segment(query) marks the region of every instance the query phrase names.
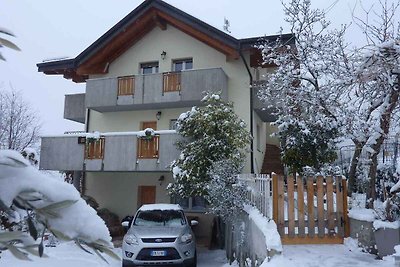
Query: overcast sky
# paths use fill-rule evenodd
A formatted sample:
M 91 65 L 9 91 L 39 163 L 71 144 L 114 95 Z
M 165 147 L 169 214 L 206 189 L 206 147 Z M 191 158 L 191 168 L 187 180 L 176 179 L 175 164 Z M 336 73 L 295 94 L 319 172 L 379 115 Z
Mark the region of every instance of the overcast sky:
M 0 0 L 0 26 L 12 31 L 18 38 L 11 38 L 23 51 L 17 52 L 2 48 L 1 52 L 8 62 L 0 62 L 0 90 L 8 90 L 10 86 L 22 92 L 25 99 L 38 114 L 43 124 L 42 134 L 58 134 L 70 130 L 83 130 L 83 125 L 63 119 L 64 95 L 84 92 L 86 84 L 77 84 L 60 76 L 50 76 L 38 73 L 36 64 L 45 59 L 63 57 L 75 57 L 143 1 L 141 0 L 24 0 Z M 224 16 L 230 21 L 231 34 L 238 38 L 242 38 L 276 34 L 282 26 L 285 32 L 290 31 L 285 23 L 280 0 L 167 0 L 167 2 L 182 10 L 215 27 L 222 29 Z M 312 0 L 313 4 L 318 8 L 329 9 L 328 17 L 336 27 L 351 22 L 351 11 L 358 0 Z M 352 27 L 348 36 L 348 42 L 362 43 L 362 35 L 358 33 L 356 27 Z M 379 2 L 376 0 L 362 0 L 363 5 L 368 7 Z

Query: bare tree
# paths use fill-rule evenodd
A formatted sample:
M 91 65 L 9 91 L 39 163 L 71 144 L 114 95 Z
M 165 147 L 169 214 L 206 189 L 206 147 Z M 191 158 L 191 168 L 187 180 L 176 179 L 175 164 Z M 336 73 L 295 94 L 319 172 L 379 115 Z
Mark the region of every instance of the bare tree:
M 11 149 L 21 151 L 27 147 L 36 145 L 38 143 L 41 126 L 37 116 L 34 110 L 30 106 L 22 97 L 21 92 L 13 90 L 11 91 L 0 91 L 0 149 Z

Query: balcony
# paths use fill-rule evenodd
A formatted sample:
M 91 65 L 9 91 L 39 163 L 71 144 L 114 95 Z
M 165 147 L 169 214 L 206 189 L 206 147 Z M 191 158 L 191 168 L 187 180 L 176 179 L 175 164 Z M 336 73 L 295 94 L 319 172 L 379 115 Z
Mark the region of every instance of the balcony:
M 91 79 L 87 81 L 85 103 L 87 108 L 93 109 L 100 112 L 107 112 L 162 108 L 168 108 L 189 107 L 194 105 L 198 105 L 203 97 L 203 91 L 221 91 L 223 99 L 227 99 L 227 76 L 221 68 L 214 68 L 212 69 L 206 69 L 190 70 L 179 72 L 163 73 L 110 78 Z
M 267 122 L 273 122 L 277 119 L 275 115 L 273 115 L 274 111 L 274 108 L 268 106 L 273 105 L 272 100 L 268 102 L 264 102 L 260 100 L 258 96 L 260 91 L 262 90 L 261 86 L 262 82 L 256 82 L 253 86 L 252 88 L 253 92 L 253 98 L 252 100 L 253 104 L 253 108 L 262 121 Z
M 99 139 L 90 139 L 86 133 L 57 136 L 52 136 L 42 137 L 42 142 L 40 160 L 40 169 L 51 170 L 98 171 L 124 171 L 129 172 L 152 171 L 168 171 L 168 165 L 179 156 L 179 152 L 175 146 L 176 141 L 180 138 L 174 131 L 156 131 L 156 135 L 149 139 L 142 138 L 138 137 L 139 132 L 113 133 L 107 133 L 101 134 Z
M 70 120 L 81 123 L 85 123 L 85 94 L 75 94 L 71 95 L 65 95 L 64 112 L 64 118 Z

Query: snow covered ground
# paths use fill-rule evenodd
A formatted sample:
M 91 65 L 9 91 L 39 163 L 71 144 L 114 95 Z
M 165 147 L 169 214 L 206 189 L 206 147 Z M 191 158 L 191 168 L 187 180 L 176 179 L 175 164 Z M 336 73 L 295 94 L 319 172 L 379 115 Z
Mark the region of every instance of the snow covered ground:
M 263 263 L 261 267 L 318 267 L 320 266 L 329 267 L 394 267 L 394 258 L 390 256 L 383 259 L 385 260 L 376 260 L 374 255 L 367 254 L 360 251 L 360 248 L 358 248 L 354 239 L 346 239 L 345 245 L 296 245 L 284 246 L 283 256 L 274 257 L 269 263 Z
M 283 256 L 274 257 L 271 262 L 262 264 L 262 267 L 317 267 L 321 266 L 330 267 L 394 267 L 394 257 L 385 257 L 384 260 L 376 260 L 375 256 L 364 253 L 363 254 L 357 246 L 355 240 L 347 239 L 345 245 L 306 245 L 284 246 Z M 46 258 L 31 257 L 33 261 L 28 262 L 15 259 L 8 251 L 1 254 L 0 267 L 72 267 L 120 267 L 122 263 L 106 256 L 104 257 L 110 262 L 108 264 L 102 261 L 98 256 L 88 254 L 78 248 L 71 242 L 58 245 L 56 248 L 46 248 L 45 253 L 50 257 Z M 198 267 L 239 267 L 235 262 L 232 266 L 228 264 L 223 250 L 208 250 L 200 247 L 198 258 Z M 116 249 L 116 253 L 120 254 L 120 249 Z
M 46 258 L 40 258 L 33 256 L 29 256 L 33 261 L 24 261 L 18 260 L 7 251 L 2 253 L 1 252 L 0 267 L 79 267 L 121 267 L 121 262 L 113 259 L 106 255 L 104 256 L 110 264 L 108 264 L 103 261 L 96 255 L 92 255 L 85 252 L 80 249 L 72 242 L 63 243 L 54 248 L 45 248 L 45 253 L 49 256 Z M 230 266 L 235 267 L 238 265 L 228 265 L 225 255 L 225 251 L 221 250 L 208 250 L 203 248 L 199 248 L 198 261 L 198 267 L 225 267 Z M 115 251 L 119 256 L 121 252 L 120 249 L 115 249 Z

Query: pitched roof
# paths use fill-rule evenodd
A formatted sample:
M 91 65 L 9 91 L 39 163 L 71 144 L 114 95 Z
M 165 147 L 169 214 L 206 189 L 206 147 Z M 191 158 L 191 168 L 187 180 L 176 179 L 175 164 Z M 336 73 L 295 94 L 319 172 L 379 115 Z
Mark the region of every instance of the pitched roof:
M 274 41 L 278 36 L 249 38 L 240 40 L 164 2 L 160 0 L 146 0 L 104 34 L 75 58 L 41 63 L 37 64 L 39 72 L 43 72 L 46 74 L 63 74 L 65 78 L 70 79 L 76 82 L 82 82 L 86 80 L 90 74 L 100 74 L 108 72 L 108 64 L 117 58 L 150 31 L 155 27 L 159 27 L 164 31 L 169 24 L 223 53 L 229 58 L 235 59 L 239 58 L 239 49 L 244 50 L 249 49 L 262 38 Z

